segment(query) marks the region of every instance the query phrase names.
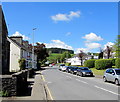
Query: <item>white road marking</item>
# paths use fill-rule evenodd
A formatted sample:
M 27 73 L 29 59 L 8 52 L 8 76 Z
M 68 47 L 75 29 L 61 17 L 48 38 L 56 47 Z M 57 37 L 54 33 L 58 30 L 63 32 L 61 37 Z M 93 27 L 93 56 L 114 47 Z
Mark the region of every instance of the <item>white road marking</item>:
M 65 76 L 67 77 L 71 79 L 71 77 L 69 76 Z
M 89 84 L 87 82 L 77 79 L 76 80 L 86 84 Z
M 95 87 L 108 92 L 116 95 L 120 95 L 120 94 L 113 92 L 108 90 L 95 85 L 94 87 Z

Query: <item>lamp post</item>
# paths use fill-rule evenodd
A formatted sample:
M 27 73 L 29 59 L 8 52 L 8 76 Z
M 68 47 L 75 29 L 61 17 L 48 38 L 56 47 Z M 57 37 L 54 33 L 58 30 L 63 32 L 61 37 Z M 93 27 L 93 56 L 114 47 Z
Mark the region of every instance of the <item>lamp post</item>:
M 34 68 L 34 31 L 38 28 L 33 28 L 33 38 L 32 36 L 33 40 L 32 51 L 32 68 Z

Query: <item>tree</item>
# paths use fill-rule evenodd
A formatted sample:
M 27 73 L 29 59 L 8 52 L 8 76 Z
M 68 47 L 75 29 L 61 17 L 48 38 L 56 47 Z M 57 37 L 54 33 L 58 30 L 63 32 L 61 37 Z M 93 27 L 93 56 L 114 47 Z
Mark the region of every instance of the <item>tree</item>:
M 81 52 L 77 54 L 77 58 L 78 56 L 81 61 L 81 65 L 83 65 L 83 58 L 84 60 L 87 55 L 88 54 L 84 53 L 81 49 L 80 51 Z
M 46 49 L 44 44 L 42 43 L 43 44 L 37 43 L 36 44 L 35 48 L 35 52 L 37 55 L 37 68 L 39 69 L 40 68 L 40 64 L 44 64 L 46 62 L 46 58 L 49 56 Z
M 61 61 L 64 62 L 66 60 L 64 59 L 71 58 L 71 54 L 67 51 L 63 52 L 63 53 L 61 57 Z
M 116 54 L 114 55 L 118 58 L 120 58 L 120 35 L 118 35 L 116 40 L 115 43 L 114 47 Z
M 26 60 L 24 58 L 20 58 L 22 59 L 19 59 L 18 63 L 19 63 L 20 70 L 24 70 L 26 67 Z
M 104 50 L 100 49 L 100 52 L 98 56 L 98 59 L 103 59 L 103 51 Z

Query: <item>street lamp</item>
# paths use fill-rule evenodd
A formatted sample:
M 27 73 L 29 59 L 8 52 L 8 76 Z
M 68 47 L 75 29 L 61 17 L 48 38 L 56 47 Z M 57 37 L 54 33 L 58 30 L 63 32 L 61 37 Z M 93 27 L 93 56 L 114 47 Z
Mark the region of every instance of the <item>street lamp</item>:
M 32 51 L 32 68 L 34 68 L 34 31 L 38 28 L 33 28 L 33 38 L 32 36 L 33 40 Z

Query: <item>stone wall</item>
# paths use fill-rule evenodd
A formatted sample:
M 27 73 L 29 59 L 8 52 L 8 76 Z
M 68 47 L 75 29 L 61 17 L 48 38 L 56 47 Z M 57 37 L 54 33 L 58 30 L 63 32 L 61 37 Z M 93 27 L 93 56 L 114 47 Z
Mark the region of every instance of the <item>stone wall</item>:
M 28 70 L 23 70 L 23 71 L 16 73 L 15 73 L 11 75 L 0 75 L 0 80 L 2 84 L 2 89 L 0 89 L 0 91 L 3 91 L 4 93 L 6 90 L 9 95 L 10 96 L 19 96 L 24 95 L 24 92 L 25 94 L 28 88 L 27 78 L 28 74 L 27 76 L 28 72 Z

